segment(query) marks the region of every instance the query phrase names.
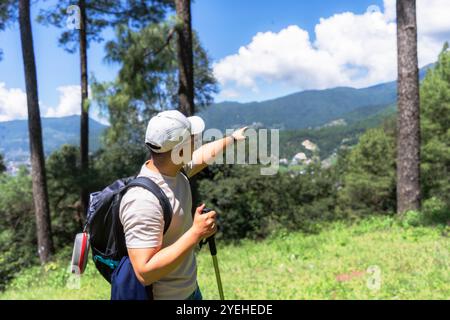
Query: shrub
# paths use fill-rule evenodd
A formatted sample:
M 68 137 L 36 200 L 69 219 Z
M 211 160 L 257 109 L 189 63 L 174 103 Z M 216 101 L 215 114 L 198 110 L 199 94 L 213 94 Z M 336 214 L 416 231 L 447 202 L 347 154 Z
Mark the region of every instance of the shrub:
M 426 220 L 431 223 L 445 223 L 450 221 L 450 209 L 449 205 L 442 200 L 436 197 L 432 197 L 432 198 L 425 200 L 422 207 L 422 211 Z
M 342 180 L 343 185 L 341 189 L 338 193 L 338 204 L 340 210 L 357 216 L 368 215 L 375 213 L 387 213 L 395 210 L 396 193 L 395 182 L 395 150 L 393 137 L 385 133 L 383 129 L 378 128 L 369 130 L 361 137 L 359 143 L 351 151 L 347 158 L 346 168 Z
M 302 174 L 280 173 L 273 176 L 260 176 L 260 168 L 256 166 L 224 167 L 224 171 L 214 168 L 212 177 L 199 180 L 199 192 L 201 201 L 218 211 L 220 215 L 220 232 L 219 236 L 226 240 L 237 240 L 245 238 L 260 239 L 267 236 L 280 227 L 290 230 L 296 230 L 313 231 L 315 221 L 334 218 L 334 209 L 335 203 L 333 182 L 328 171 L 322 171 L 317 165 L 308 167 Z
M 409 227 L 409 226 L 413 227 L 417 227 L 422 225 L 425 223 L 424 214 L 418 211 L 411 210 L 404 213 L 401 219 L 402 225 L 405 227 Z
M 26 169 L 22 166 L 17 176 L 0 175 L 0 275 L 0 290 L 2 290 L 7 282 L 22 268 L 25 268 L 38 262 L 36 246 L 36 235 L 31 186 L 31 178 Z
M 450 202 L 450 185 L 449 181 L 450 171 L 450 52 L 446 43 L 441 53 L 435 67 L 427 72 L 427 74 L 421 86 L 420 96 L 421 100 L 421 129 L 422 137 L 421 160 L 421 179 L 423 195 L 425 199 L 435 197 L 449 204 Z

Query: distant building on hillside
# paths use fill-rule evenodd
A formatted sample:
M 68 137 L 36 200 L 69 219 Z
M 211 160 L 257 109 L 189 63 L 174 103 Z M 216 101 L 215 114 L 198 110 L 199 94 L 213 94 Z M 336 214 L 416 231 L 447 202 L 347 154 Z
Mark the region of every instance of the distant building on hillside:
M 18 174 L 21 167 L 25 167 L 29 173 L 30 171 L 31 173 L 31 163 L 29 159 L 28 160 L 22 161 L 8 161 L 7 164 L 7 169 L 6 173 L 10 175 L 15 176 Z
M 346 123 L 345 119 L 337 119 L 330 122 L 325 124 L 325 125 L 318 127 L 318 129 L 323 128 L 337 126 L 345 126 L 347 125 L 347 121 Z
M 298 164 L 308 164 L 312 161 L 306 156 L 306 154 L 302 152 L 301 153 L 297 153 L 293 158 L 291 162 L 291 164 L 295 165 Z
M 302 145 L 308 150 L 313 151 L 317 150 L 317 145 L 308 140 L 304 140 L 306 141 L 303 141 Z

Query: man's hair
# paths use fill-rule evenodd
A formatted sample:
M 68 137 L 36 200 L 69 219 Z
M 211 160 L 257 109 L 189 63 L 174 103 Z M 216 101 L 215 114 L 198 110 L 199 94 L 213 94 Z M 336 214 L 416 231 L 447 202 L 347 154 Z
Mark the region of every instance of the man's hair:
M 150 143 L 146 143 L 146 145 L 148 149 L 151 153 L 155 151 L 152 150 L 159 150 L 161 147 L 154 145 Z
M 159 147 L 146 143 L 146 145 L 149 151 L 150 155 L 150 159 L 158 160 L 162 160 L 163 161 L 167 159 L 168 156 L 169 158 L 172 151 L 172 150 L 162 153 L 158 153 L 153 150 L 156 149 L 156 151 Z

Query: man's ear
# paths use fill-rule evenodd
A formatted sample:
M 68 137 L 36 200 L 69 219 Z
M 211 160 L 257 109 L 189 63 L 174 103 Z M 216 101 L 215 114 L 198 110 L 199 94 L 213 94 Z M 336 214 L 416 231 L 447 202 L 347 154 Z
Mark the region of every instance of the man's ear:
M 183 148 L 181 148 L 179 152 L 179 155 L 181 159 L 183 156 Z

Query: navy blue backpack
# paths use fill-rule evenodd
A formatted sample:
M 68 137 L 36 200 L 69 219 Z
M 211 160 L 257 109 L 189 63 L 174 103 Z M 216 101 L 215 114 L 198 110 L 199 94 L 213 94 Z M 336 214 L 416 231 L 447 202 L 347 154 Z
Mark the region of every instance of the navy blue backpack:
M 165 234 L 170 225 L 173 213 L 171 205 L 167 197 L 159 186 L 149 178 L 143 177 L 132 177 L 117 180 L 102 191 L 93 193 L 90 196 L 87 218 L 84 230 L 89 234 L 89 240 L 94 263 L 97 269 L 107 281 L 111 283 L 111 300 L 153 300 L 152 286 L 143 286 L 138 280 L 135 274 L 128 255 L 125 240 L 124 230 L 119 217 L 120 202 L 123 196 L 129 188 L 139 186 L 151 192 L 158 198 L 164 213 L 164 232 Z

